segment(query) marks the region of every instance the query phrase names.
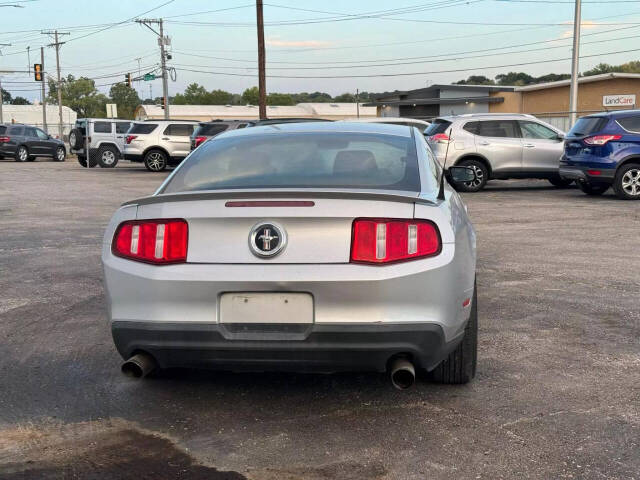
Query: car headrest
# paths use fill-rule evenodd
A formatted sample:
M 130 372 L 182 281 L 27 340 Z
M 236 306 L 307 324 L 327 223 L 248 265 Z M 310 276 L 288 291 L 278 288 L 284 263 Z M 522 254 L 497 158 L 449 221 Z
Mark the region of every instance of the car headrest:
M 333 170 L 334 174 L 338 173 L 355 172 L 367 172 L 371 173 L 377 171 L 377 164 L 374 156 L 371 151 L 363 150 L 346 150 L 338 152 L 335 158 Z

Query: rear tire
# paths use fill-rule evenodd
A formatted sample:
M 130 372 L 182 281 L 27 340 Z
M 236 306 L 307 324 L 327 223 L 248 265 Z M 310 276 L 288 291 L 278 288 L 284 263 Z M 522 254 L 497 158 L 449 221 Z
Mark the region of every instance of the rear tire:
M 460 162 L 456 165 L 472 168 L 476 174 L 477 179 L 472 182 L 455 183 L 456 190 L 466 192 L 477 192 L 483 189 L 488 181 L 489 175 L 488 169 L 481 161 L 473 159 L 468 159 Z
M 156 172 L 160 172 L 165 170 L 167 166 L 168 162 L 167 155 L 163 151 L 155 149 L 157 150 L 151 150 L 145 154 L 144 161 L 145 166 L 149 171 Z
M 119 153 L 114 147 L 106 146 L 102 146 L 98 151 L 98 162 L 101 168 L 113 168 L 117 165 L 119 158 L 118 159 Z
M 20 162 L 24 162 L 29 161 L 29 156 L 27 148 L 22 145 L 17 148 L 15 155 L 15 161 Z
M 464 336 L 461 342 L 454 351 L 431 372 L 431 377 L 435 382 L 447 384 L 463 384 L 467 383 L 475 377 L 477 362 L 477 333 L 478 329 L 477 308 L 477 288 L 474 283 L 474 289 L 470 314 L 465 330 Z
M 69 137 L 69 141 L 71 149 L 80 149 L 84 147 L 84 138 L 82 133 L 79 128 L 75 128 L 70 131 Z
M 58 147 L 55 152 L 54 161 L 60 162 L 64 162 L 66 158 L 66 152 L 64 148 L 62 147 Z
M 565 188 L 572 184 L 574 180 L 564 179 L 558 176 L 554 177 L 552 177 L 547 180 L 554 186 L 558 188 Z
M 640 164 L 635 163 L 631 163 L 622 166 L 616 173 L 613 185 L 613 188 L 616 194 L 620 199 L 629 200 L 640 200 Z
M 577 184 L 581 191 L 588 195 L 594 196 L 601 195 L 607 191 L 610 185 L 602 184 L 590 184 L 582 181 L 578 181 Z
M 87 163 L 86 158 L 87 157 L 78 155 L 77 158 L 78 162 L 82 167 L 87 168 Z M 97 160 L 96 159 L 92 157 L 90 160 L 90 168 L 94 168 L 97 164 Z

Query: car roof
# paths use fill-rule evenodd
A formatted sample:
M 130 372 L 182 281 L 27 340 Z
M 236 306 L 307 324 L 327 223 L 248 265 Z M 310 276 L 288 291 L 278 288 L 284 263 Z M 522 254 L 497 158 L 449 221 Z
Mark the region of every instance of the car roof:
M 584 116 L 580 118 L 596 118 L 601 117 L 599 118 L 611 117 L 622 118 L 630 116 L 636 116 L 640 115 L 640 110 L 636 109 L 631 110 L 620 110 L 601 112 L 596 113 Z
M 536 117 L 530 114 L 514 113 L 478 113 L 474 114 L 468 114 L 456 115 L 442 116 L 437 118 L 436 120 L 443 119 L 452 122 L 466 120 L 484 120 L 507 119 L 505 120 L 514 119 L 521 119 L 525 118 L 530 119 L 535 119 Z
M 398 125 L 380 123 L 348 122 L 303 122 L 299 123 L 288 123 L 258 126 L 247 129 L 239 129 L 221 134 L 218 138 L 232 136 L 249 136 L 259 134 L 298 133 L 363 133 L 409 137 L 411 136 L 413 127 Z
M 348 119 L 342 121 L 348 122 L 369 123 L 375 123 L 398 122 L 409 122 L 426 125 L 427 127 L 430 123 L 424 120 L 412 118 L 400 117 L 366 117 L 368 118 Z

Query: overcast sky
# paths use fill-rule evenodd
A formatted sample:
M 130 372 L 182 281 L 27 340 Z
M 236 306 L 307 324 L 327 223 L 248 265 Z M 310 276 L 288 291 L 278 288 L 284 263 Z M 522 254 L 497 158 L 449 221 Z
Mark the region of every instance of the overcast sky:
M 398 0 L 394 2 L 378 0 L 265 0 L 268 92 L 324 91 L 334 93 L 420 88 L 431 83 L 448 83 L 475 74 L 491 77 L 506 71 L 524 71 L 533 75 L 570 72 L 571 38 L 573 7 L 571 0 L 508 0 Z M 138 16 L 166 18 L 165 31 L 171 38 L 172 65 L 176 68 L 177 80 L 170 82 L 170 95 L 181 91 L 191 82 L 238 93 L 257 83 L 255 3 L 250 0 L 189 1 L 185 0 L 102 0 L 17 0 L 24 8 L 0 7 L 0 42 L 13 45 L 1 47 L 0 70 L 26 70 L 28 63 L 26 47 L 30 46 L 32 64 L 39 60 L 41 46 L 53 41 L 39 31 L 56 28 L 72 34 L 60 38 L 68 43 L 61 47 L 61 63 L 64 75 L 95 77 L 101 91 L 108 92 L 110 83 L 123 80 L 125 70 L 137 74 L 139 57 L 143 73 L 157 68 L 159 57 L 156 37 L 151 31 L 128 20 Z M 583 0 L 583 41 L 581 71 L 603 62 L 616 64 L 640 58 L 640 2 Z M 4 88 L 17 95 L 39 100 L 38 87 L 27 73 L 0 73 Z M 160 79 L 135 85 L 143 98 L 161 93 Z M 55 50 L 45 47 L 45 70 L 54 75 Z M 361 76 L 357 78 L 293 78 L 290 77 L 323 77 Z M 198 73 L 187 70 L 199 70 L 212 73 Z M 560 59 L 552 63 L 533 63 Z M 608 52 L 639 50 L 614 54 Z M 380 76 L 415 73 L 404 76 Z M 14 2 L 0 0 L 0 5 Z

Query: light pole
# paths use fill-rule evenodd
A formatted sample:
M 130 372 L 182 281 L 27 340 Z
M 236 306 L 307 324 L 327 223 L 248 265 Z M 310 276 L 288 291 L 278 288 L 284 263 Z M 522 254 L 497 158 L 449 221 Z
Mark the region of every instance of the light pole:
M 579 64 L 580 30 L 581 32 L 581 0 L 575 0 L 574 28 L 573 35 L 572 67 L 571 74 L 570 99 L 570 128 L 575 124 L 577 118 L 578 102 L 578 86 Z

